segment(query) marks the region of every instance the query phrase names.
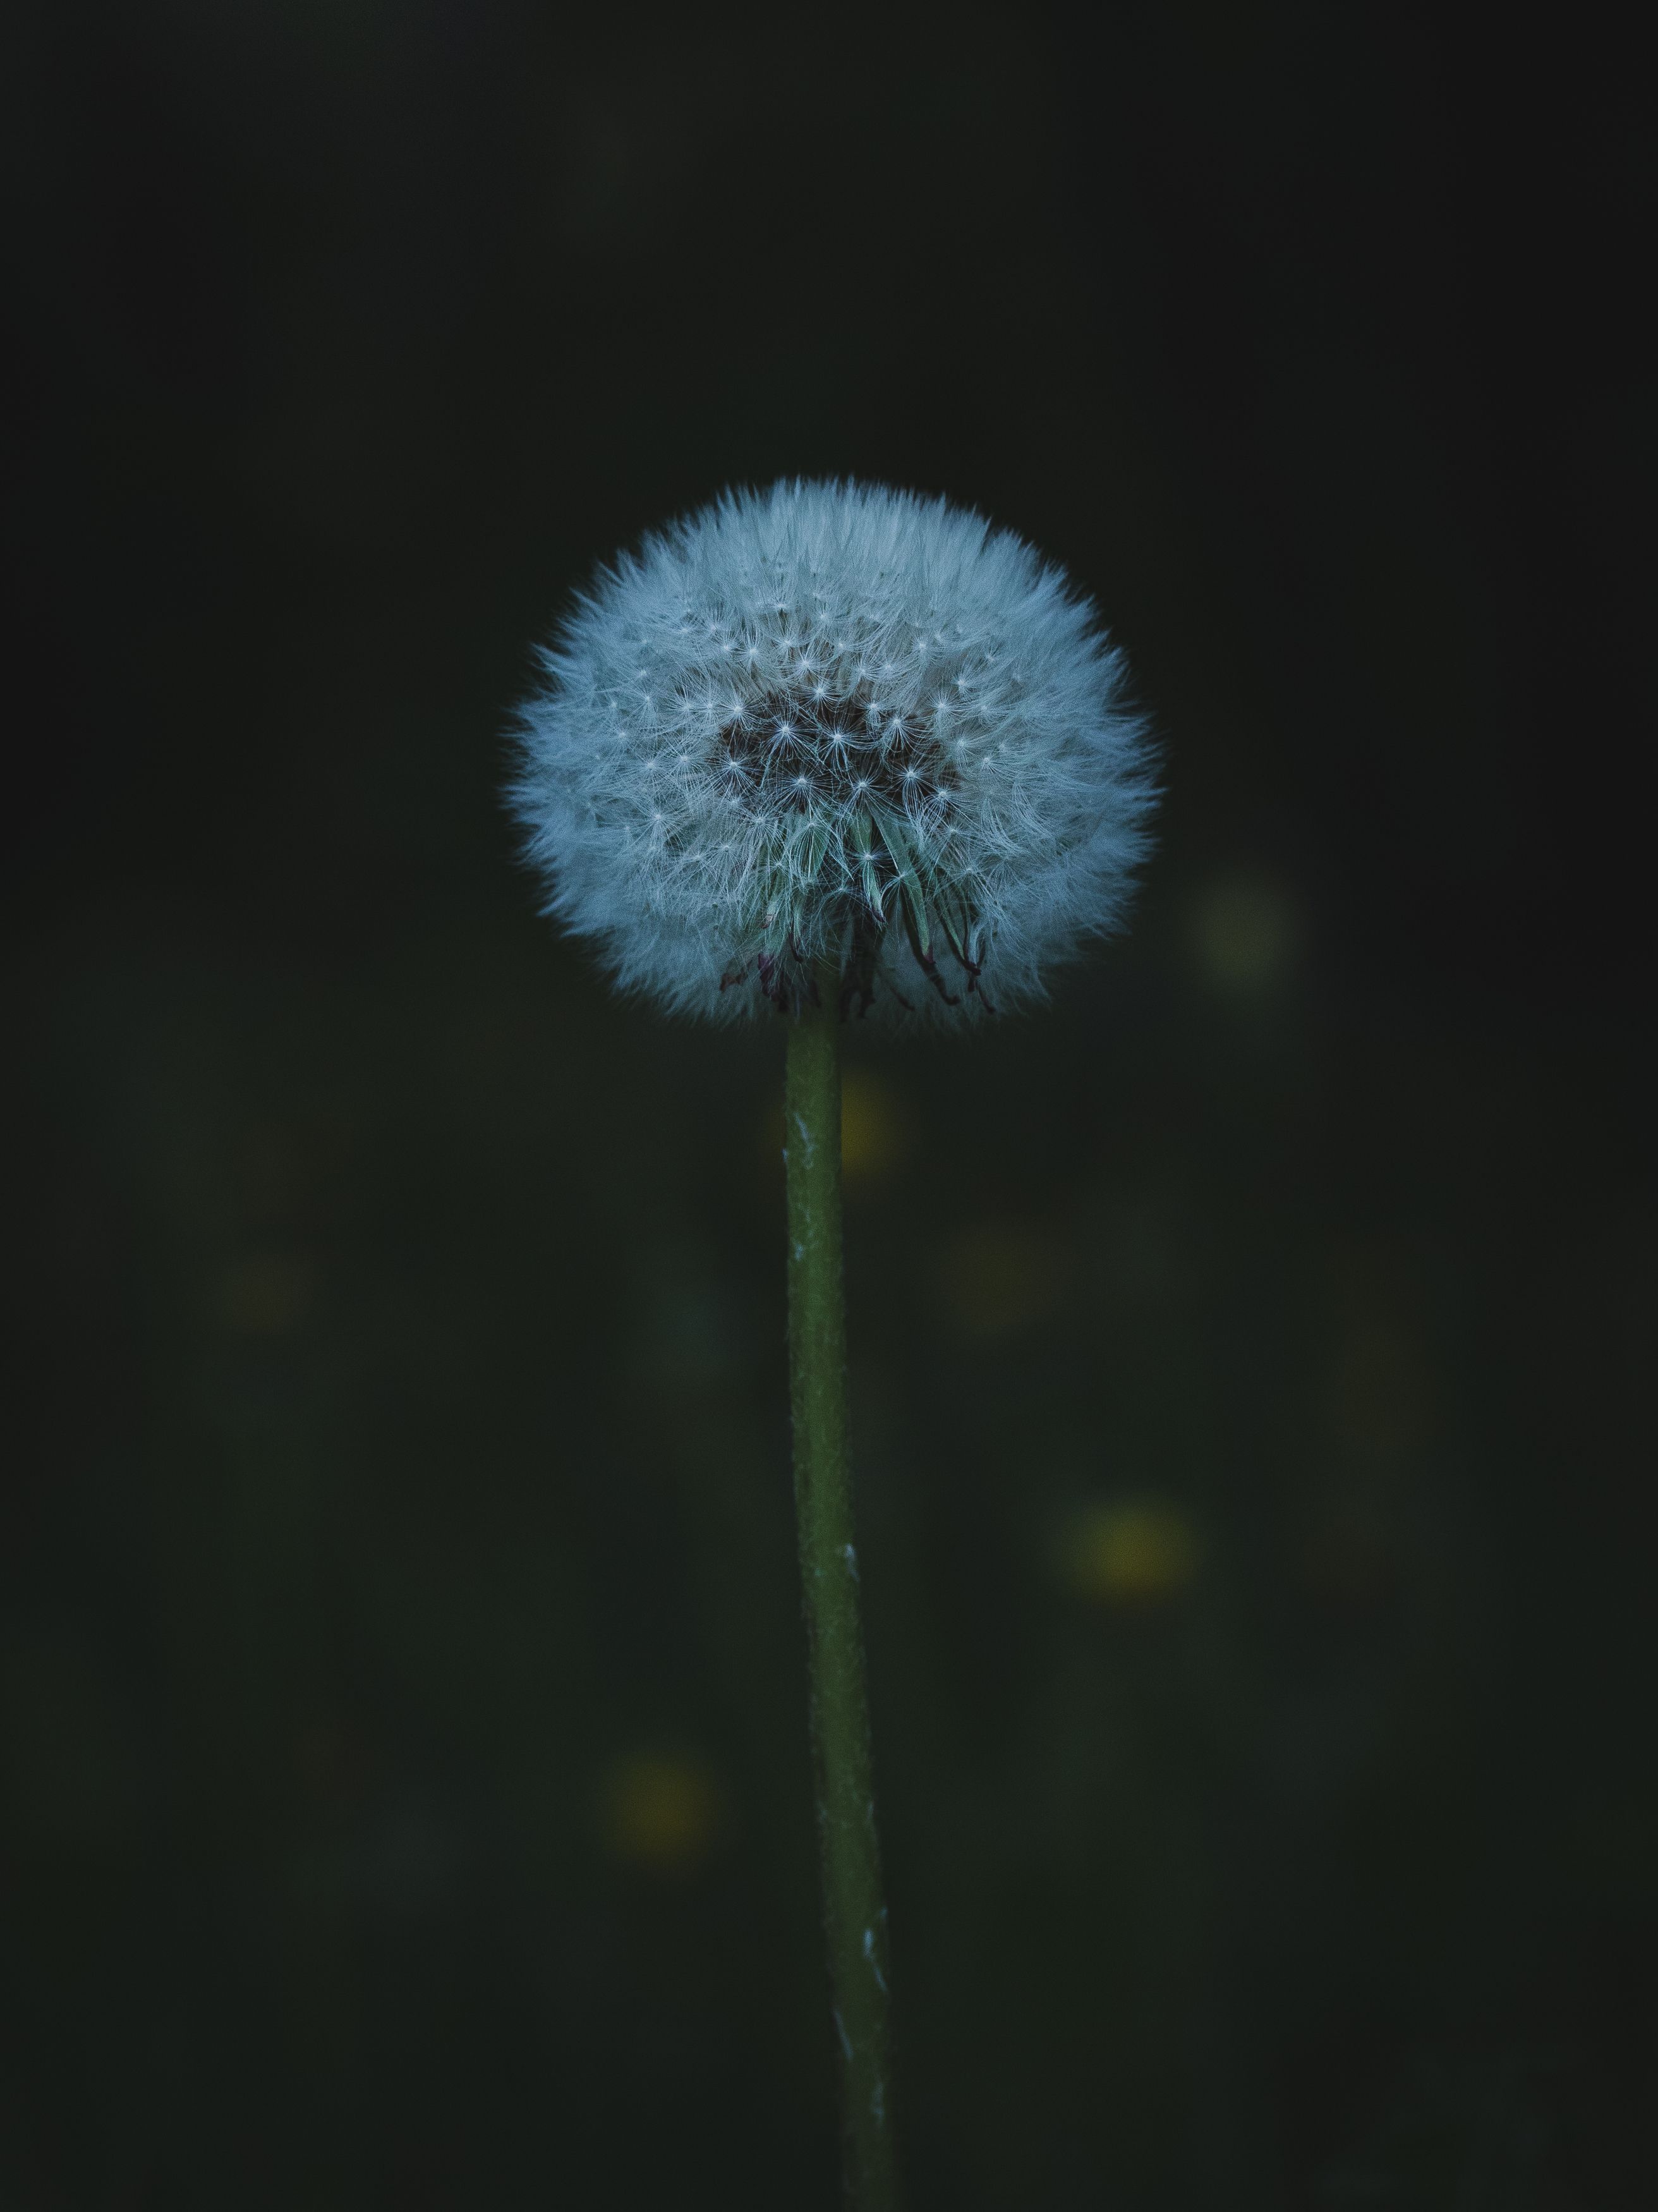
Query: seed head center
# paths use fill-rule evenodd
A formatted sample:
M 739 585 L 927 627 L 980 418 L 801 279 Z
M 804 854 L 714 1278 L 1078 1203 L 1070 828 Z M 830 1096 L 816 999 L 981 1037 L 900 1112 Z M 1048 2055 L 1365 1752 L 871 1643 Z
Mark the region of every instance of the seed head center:
M 774 694 L 747 701 L 720 726 L 717 738 L 726 774 L 763 811 L 804 808 L 816 801 L 832 808 L 860 802 L 903 811 L 945 795 L 957 780 L 953 766 L 929 732 L 919 731 L 860 686 L 845 696 L 831 699 L 819 683 L 804 696 Z

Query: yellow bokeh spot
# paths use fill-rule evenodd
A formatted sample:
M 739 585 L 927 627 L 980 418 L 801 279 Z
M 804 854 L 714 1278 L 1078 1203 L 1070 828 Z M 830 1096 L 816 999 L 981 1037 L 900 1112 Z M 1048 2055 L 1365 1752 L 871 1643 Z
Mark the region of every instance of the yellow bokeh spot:
M 1296 961 L 1300 934 L 1299 917 L 1293 902 L 1281 888 L 1266 878 L 1240 876 L 1213 884 L 1199 898 L 1193 912 L 1193 942 L 1198 962 L 1210 981 L 1224 991 L 1248 999 L 1271 991 L 1284 981 Z
M 1056 1239 L 1029 1224 L 987 1223 L 968 1229 L 954 1240 L 946 1253 L 942 1279 L 946 1301 L 958 1322 L 972 1334 L 987 1337 L 1011 1334 L 1040 1321 L 1058 1305 L 1064 1287 L 1065 1255 Z
M 1061 1577 L 1077 1595 L 1095 1602 L 1114 1607 L 1141 1607 L 1169 1599 L 1187 1589 L 1197 1571 L 1199 1547 L 1191 1518 L 1175 1504 L 1145 1501 L 1096 1504 L 1078 1512 L 1061 1534 L 1057 1554 Z
M 890 1085 L 872 1070 L 854 1066 L 847 1067 L 843 1074 L 841 1152 L 843 1173 L 848 1186 L 854 1188 L 879 1182 L 896 1167 L 905 1148 L 906 1127 L 902 1109 Z
M 853 1192 L 876 1188 L 886 1181 L 909 1150 L 910 1120 L 899 1095 L 882 1076 L 865 1067 L 852 1064 L 843 1070 L 841 1109 L 841 1161 L 846 1187 Z M 786 1142 L 781 1103 L 769 1105 L 762 1124 L 762 1150 L 768 1164 L 780 1159 Z
M 600 1791 L 601 1828 L 606 1846 L 615 1856 L 641 1870 L 665 1877 L 694 1874 L 708 1861 L 726 1827 L 726 1800 L 716 1778 L 706 1763 L 682 1755 L 639 1753 L 617 1760 L 606 1777 Z
M 1411 1334 L 1379 1322 L 1356 1327 L 1342 1345 L 1333 1378 L 1332 1400 L 1336 1427 L 1344 1442 L 1388 1456 L 1409 1453 L 1430 1440 L 1435 1428 L 1434 1391 L 1426 1355 L 1419 1341 Z
M 223 1325 L 234 1334 L 253 1336 L 276 1336 L 286 1334 L 302 1322 L 313 1301 L 315 1270 L 302 1255 L 270 1253 L 247 1255 L 228 1268 L 220 1283 L 219 1310 Z

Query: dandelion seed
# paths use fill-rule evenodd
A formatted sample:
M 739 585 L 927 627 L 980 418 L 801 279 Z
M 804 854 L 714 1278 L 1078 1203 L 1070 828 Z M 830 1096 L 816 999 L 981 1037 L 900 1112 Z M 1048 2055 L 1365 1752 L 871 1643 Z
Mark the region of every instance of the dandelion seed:
M 541 656 L 545 682 L 524 704 L 512 799 L 555 916 L 594 942 L 623 987 L 652 993 L 672 1010 L 722 1019 L 805 1003 L 825 961 L 840 975 L 842 1002 L 887 1021 L 957 1021 L 1041 997 L 1054 968 L 1124 918 L 1155 795 L 1144 722 L 1125 702 L 1125 668 L 1090 604 L 1022 541 L 968 512 L 877 487 L 785 482 L 762 493 L 733 494 L 655 535 L 602 573 Z M 744 787 L 754 797 L 717 888 L 692 857 Z M 663 836 L 647 783 L 663 756 L 675 766 L 675 836 Z M 947 859 L 916 842 L 904 823 L 950 811 L 959 832 Z M 727 611 L 759 612 L 745 642 L 724 635 Z M 1020 670 L 1022 682 L 981 680 L 1001 664 Z

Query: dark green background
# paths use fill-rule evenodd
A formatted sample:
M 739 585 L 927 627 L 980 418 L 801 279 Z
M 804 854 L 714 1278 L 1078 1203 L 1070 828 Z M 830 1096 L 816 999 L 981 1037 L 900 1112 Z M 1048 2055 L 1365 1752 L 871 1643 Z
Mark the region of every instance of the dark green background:
M 708 1034 L 623 1006 L 536 913 L 496 793 L 528 649 L 596 557 L 731 482 L 850 472 L 971 501 L 1060 559 L 1107 611 L 1167 746 L 1168 803 L 1134 933 L 1063 978 L 1050 1010 L 958 1043 L 853 1044 L 889 1151 L 849 1191 L 853 1416 L 909 2161 L 918 2208 L 1577 2209 L 1657 2202 L 1650 1376 L 1655 1215 L 1642 1091 L 1651 841 L 1623 760 L 1649 738 L 1652 384 L 1633 356 L 1649 140 L 1629 58 L 1388 5 L 1121 6 L 1080 33 L 1011 5 L 926 29 L 893 11 L 570 15 L 529 0 L 156 0 L 144 9 L 33 8 L 12 27 L 4 120 L 21 531 L 7 825 L 9 1469 L 5 1479 L 0 2202 L 11 2212 L 402 2212 L 449 2206 L 829 2208 L 836 2191 L 787 1482 L 775 1027 Z M 1139 1595 L 1076 1573 L 1077 1530 L 1131 1508 L 1159 1516 L 1186 1565 Z M 619 1776 L 687 1777 L 684 1849 L 629 1849 Z

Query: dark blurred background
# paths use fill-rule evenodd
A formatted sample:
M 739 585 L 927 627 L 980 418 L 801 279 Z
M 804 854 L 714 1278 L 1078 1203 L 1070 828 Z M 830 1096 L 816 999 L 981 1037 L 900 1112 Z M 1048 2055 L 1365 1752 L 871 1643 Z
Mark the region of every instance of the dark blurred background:
M 927 27 L 895 11 L 644 15 L 506 0 L 155 0 L 23 9 L 5 33 L 16 696 L 6 817 L 9 1426 L 3 1524 L 0 2202 L 10 2212 L 414 2212 L 454 2206 L 820 2208 L 836 2202 L 831 2050 L 819 1951 L 788 1479 L 776 1029 L 706 1033 L 625 1006 L 537 915 L 497 793 L 530 648 L 596 558 L 732 482 L 844 472 L 950 495 L 1035 539 L 1102 603 L 1167 745 L 1167 805 L 1134 932 L 1065 976 L 1048 1012 L 954 1043 L 852 1040 L 847 1135 L 857 1478 L 899 1994 L 902 2123 L 918 2207 L 1577 2212 L 1658 2203 L 1650 1102 L 1643 1085 L 1650 834 L 1624 764 L 1650 737 L 1654 383 L 1633 352 L 1650 143 L 1639 72 L 1575 21 L 1540 39 L 1382 4 L 1121 5 L 1082 30 L 1009 4 Z

